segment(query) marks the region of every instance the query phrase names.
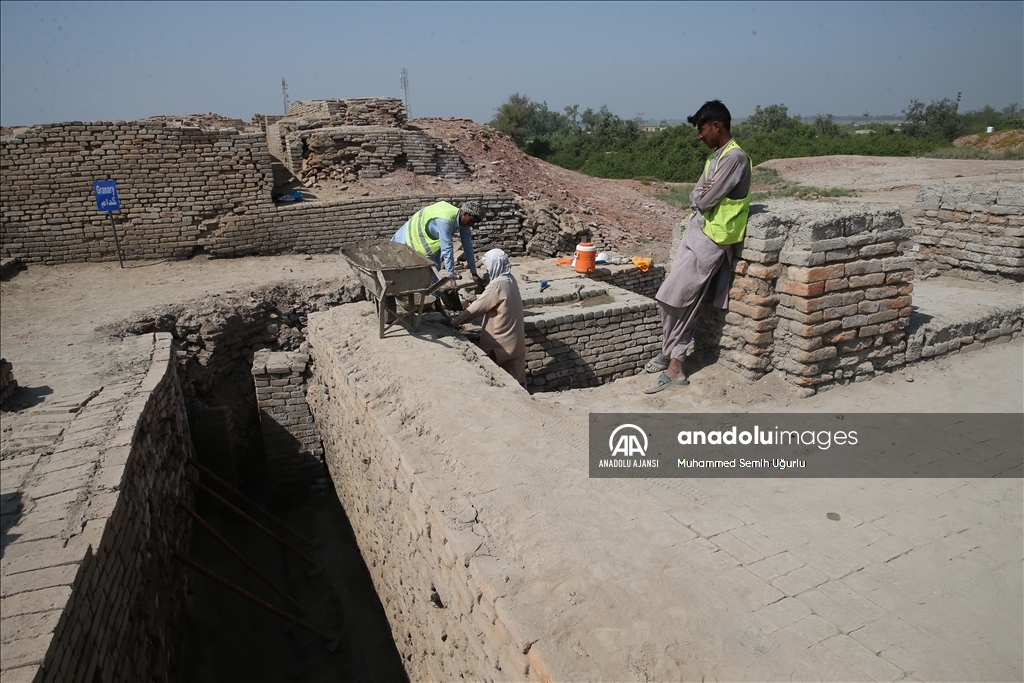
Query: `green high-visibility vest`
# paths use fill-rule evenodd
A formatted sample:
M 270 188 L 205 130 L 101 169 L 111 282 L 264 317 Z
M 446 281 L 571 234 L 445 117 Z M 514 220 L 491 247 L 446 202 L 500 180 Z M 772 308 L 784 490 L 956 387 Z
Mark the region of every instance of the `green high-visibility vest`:
M 749 187 L 747 194 L 744 198 L 736 200 L 724 198 L 714 207 L 704 214 L 704 221 L 703 232 L 713 241 L 718 244 L 725 245 L 734 244 L 740 242 L 744 239 L 746 226 L 749 214 L 750 192 Z M 735 140 L 730 140 L 716 160 L 714 172 L 710 171 L 714 155 L 707 160 L 704 171 L 705 180 L 712 178 L 713 173 L 717 171 L 721 158 L 732 149 L 740 149 Z M 748 164 L 752 165 L 748 157 Z
M 458 229 L 458 207 L 446 202 L 437 202 L 420 210 L 413 215 L 407 223 L 406 244 L 421 254 L 432 259 L 441 251 L 440 239 L 431 236 L 427 230 L 427 223 L 431 220 L 437 218 L 443 218 L 449 221 Z

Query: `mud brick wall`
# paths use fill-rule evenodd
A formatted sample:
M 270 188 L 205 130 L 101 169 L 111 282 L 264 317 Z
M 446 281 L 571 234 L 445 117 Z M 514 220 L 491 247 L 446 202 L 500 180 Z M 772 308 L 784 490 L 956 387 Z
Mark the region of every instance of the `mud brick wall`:
M 591 279 L 651 298 L 654 298 L 665 278 L 666 270 L 664 265 L 652 264 L 645 273 L 635 266 L 600 268 L 594 273 L 587 275 Z
M 17 382 L 14 377 L 13 372 L 13 365 L 5 359 L 0 358 L 0 405 L 4 404 L 17 389 Z
M 109 215 L 98 213 L 92 186 L 93 180 L 116 179 L 121 208 L 114 216 L 122 251 L 126 259 L 172 258 L 192 256 L 198 240 L 224 216 L 244 214 L 255 206 L 269 204 L 272 185 L 271 162 L 264 134 L 228 128 L 194 128 L 150 120 L 134 121 L 48 124 L 29 128 L 0 140 L 0 232 L 3 256 L 49 264 L 116 259 Z
M 116 254 L 108 216 L 98 213 L 92 187 L 94 179 L 117 179 L 122 210 L 114 215 L 124 259 L 183 258 L 201 252 L 220 257 L 287 253 L 322 253 L 361 239 L 388 238 L 421 206 L 442 199 L 459 203 L 470 198 L 484 201 L 489 218 L 473 231 L 478 250 L 499 246 L 511 254 L 523 254 L 528 237 L 511 194 L 395 197 L 276 205 L 271 201 L 272 169 L 265 135 L 230 129 L 199 129 L 148 120 L 141 121 L 37 126 L 3 138 L 0 147 L 0 247 L 3 257 L 48 264 L 115 260 Z
M 421 175 L 435 175 L 446 178 L 468 178 L 472 175 L 459 157 L 450 153 L 440 141 L 421 132 L 392 128 L 347 126 L 300 130 L 284 135 L 283 163 L 296 175 L 311 182 L 326 179 L 354 181 L 360 178 L 379 178 L 401 167 Z M 443 171 L 441 159 L 445 159 Z
M 772 370 L 781 372 L 786 380 L 809 391 L 868 378 L 880 371 L 892 370 L 906 363 L 906 330 L 910 319 L 915 260 L 903 253 L 909 249 L 913 228 L 905 226 L 896 208 L 786 201 L 762 205 L 751 217 L 746 238 L 736 260 L 728 313 L 708 307 L 699 324 L 695 347 L 712 352 L 746 376 L 756 378 Z
M 530 312 L 525 321 L 527 341 L 527 388 L 532 392 L 598 386 L 619 378 L 640 373 L 645 363 L 659 351 L 661 346 L 661 325 L 656 301 L 612 286 L 598 286 L 585 280 L 556 281 L 548 294 L 524 299 L 524 308 Z M 589 307 L 588 300 L 601 302 Z M 580 287 L 578 294 L 573 286 Z
M 290 105 L 287 118 L 295 117 L 318 121 L 329 121 L 335 125 L 404 127 L 407 121 L 407 114 L 403 101 L 396 98 L 373 97 L 369 98 L 353 98 L 298 101 Z
M 933 270 L 942 274 L 975 279 L 982 273 L 1024 281 L 1024 182 L 1001 181 L 982 184 L 942 184 L 926 187 L 920 191 L 912 208 L 916 245 L 914 254 L 919 272 L 928 273 Z
M 262 350 L 255 353 L 252 371 L 254 377 L 267 465 L 274 492 L 283 496 L 293 496 L 308 492 L 310 485 L 324 476 L 323 448 L 306 400 L 305 374 L 309 358 L 308 354 L 297 352 L 273 352 Z
M 469 199 L 477 199 L 484 204 L 487 216 L 481 224 L 473 228 L 474 250 L 481 255 L 488 249 L 499 246 L 510 254 L 523 254 L 525 239 L 521 225 L 515 214 L 517 207 L 511 194 L 461 194 L 457 195 L 387 197 L 269 206 L 262 211 L 227 217 L 221 224 L 219 230 L 199 242 L 209 254 L 220 257 L 231 257 L 249 255 L 270 255 L 284 252 L 307 253 L 327 253 L 349 243 L 370 239 L 390 239 L 409 217 L 424 206 L 437 201 L 448 201 L 457 205 Z
M 967 353 L 994 344 L 1006 343 L 1020 336 L 1024 322 L 1024 300 L 1016 309 L 991 314 L 980 320 L 974 320 L 935 329 L 926 322 L 917 326 L 911 325 L 907 333 L 907 345 L 905 357 L 908 364 L 921 360 L 956 353 Z
M 172 551 L 187 552 L 192 524 L 176 504 L 191 504 L 191 492 L 183 478 L 191 448 L 183 398 L 178 385 L 170 334 L 153 335 L 152 360 L 149 372 L 126 387 L 109 387 L 90 403 L 71 426 L 46 467 L 60 467 L 62 458 L 82 462 L 87 474 L 75 478 L 83 487 L 81 520 L 66 543 L 60 542 L 50 551 L 18 556 L 5 571 L 4 629 L 16 627 L 7 618 L 22 619 L 18 630 L 37 637 L 5 644 L 3 680 L 71 681 L 172 680 L 182 651 L 186 577 L 183 567 L 172 559 Z M 60 475 L 54 474 L 42 484 L 51 487 Z M 62 474 L 79 470 L 55 469 Z
M 329 324 L 318 324 L 339 315 L 357 315 L 348 310 L 336 309 L 311 316 L 309 338 L 314 371 L 309 383 L 308 401 L 323 439 L 328 468 L 389 621 L 396 645 L 411 680 L 538 680 L 530 651 L 532 643 L 510 619 L 501 589 L 507 579 L 495 559 L 478 550 L 485 541 L 475 531 L 473 507 L 467 502 L 451 501 L 448 488 L 439 489 L 430 469 L 437 459 L 424 442 L 408 441 L 402 444 L 391 435 L 400 428 L 387 406 L 365 394 L 359 377 L 351 340 L 336 334 Z M 372 316 L 363 317 L 366 336 L 376 338 Z M 372 310 L 368 303 L 356 304 L 367 312 Z

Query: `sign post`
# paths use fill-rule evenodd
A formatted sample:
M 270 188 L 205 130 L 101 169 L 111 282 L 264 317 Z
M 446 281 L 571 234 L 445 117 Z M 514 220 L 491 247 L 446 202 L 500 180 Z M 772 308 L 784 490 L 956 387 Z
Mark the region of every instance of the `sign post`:
M 120 267 L 123 269 L 123 262 L 114 220 L 113 212 L 121 210 L 116 185 L 116 181 L 112 180 L 104 180 L 100 181 L 94 181 L 93 186 L 98 212 L 105 212 L 109 214 L 117 254 Z

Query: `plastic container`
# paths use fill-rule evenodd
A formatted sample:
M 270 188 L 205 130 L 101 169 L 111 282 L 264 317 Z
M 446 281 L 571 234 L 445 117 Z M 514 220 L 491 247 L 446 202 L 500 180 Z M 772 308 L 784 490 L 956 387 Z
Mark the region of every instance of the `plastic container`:
M 591 273 L 595 272 L 596 248 L 592 242 L 583 242 L 577 245 L 575 255 L 575 271 L 578 273 Z

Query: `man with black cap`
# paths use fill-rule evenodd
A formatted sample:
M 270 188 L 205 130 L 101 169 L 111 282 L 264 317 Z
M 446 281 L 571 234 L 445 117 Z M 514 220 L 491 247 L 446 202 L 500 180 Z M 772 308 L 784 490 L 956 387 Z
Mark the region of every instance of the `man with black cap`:
M 393 236 L 392 241 L 405 244 L 433 261 L 439 268 L 443 266 L 453 284 L 462 278 L 456 269 L 454 253 L 454 238 L 456 230 L 458 230 L 469 270 L 474 281 L 478 281 L 470 228 L 480 222 L 484 215 L 483 205 L 478 201 L 470 200 L 457 207 L 447 202 L 439 202 L 425 207 L 414 214 Z
M 707 101 L 688 121 L 697 128 L 699 140 L 715 151 L 707 161 L 703 173 L 690 197 L 691 216 L 681 243 L 673 259 L 671 270 L 656 294 L 663 326 L 663 347 L 661 352 L 644 367 L 647 372 L 660 374 L 645 390 L 645 394 L 659 392 L 670 386 L 686 386 L 689 382 L 682 366 L 704 302 L 710 299 L 718 309 L 727 309 L 731 278 L 733 251 L 744 239 L 750 204 L 751 161 L 734 140 L 730 132 L 731 114 L 720 100 Z

